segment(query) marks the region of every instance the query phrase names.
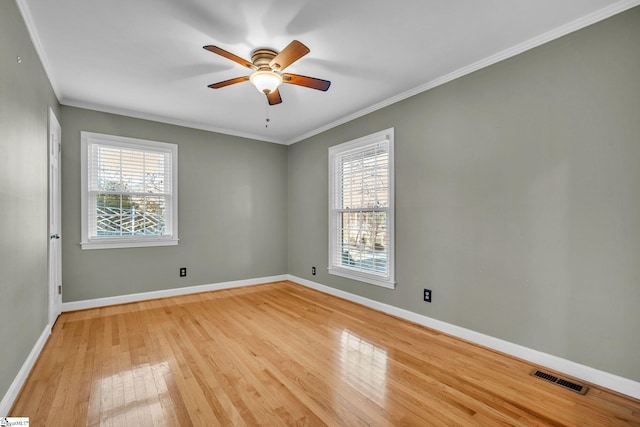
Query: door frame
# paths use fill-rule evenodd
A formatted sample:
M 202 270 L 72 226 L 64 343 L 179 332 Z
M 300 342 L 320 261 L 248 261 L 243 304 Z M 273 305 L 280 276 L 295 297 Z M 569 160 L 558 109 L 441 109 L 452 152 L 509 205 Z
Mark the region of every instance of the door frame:
M 48 246 L 48 271 L 49 305 L 49 325 L 51 329 L 62 311 L 61 279 L 62 273 L 61 227 L 61 144 L 61 126 L 52 108 L 49 106 L 48 121 L 48 137 L 47 141 L 48 147 L 48 234 L 47 238 Z M 55 161 L 56 167 L 52 168 Z

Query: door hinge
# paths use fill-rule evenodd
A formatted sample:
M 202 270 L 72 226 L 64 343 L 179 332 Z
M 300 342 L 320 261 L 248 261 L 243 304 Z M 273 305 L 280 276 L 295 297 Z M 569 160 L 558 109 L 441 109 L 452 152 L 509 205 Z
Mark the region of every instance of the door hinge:
M 58 285 L 58 294 L 61 295 L 62 293 L 62 285 Z
M 61 143 L 58 143 L 58 150 L 60 154 L 61 152 Z

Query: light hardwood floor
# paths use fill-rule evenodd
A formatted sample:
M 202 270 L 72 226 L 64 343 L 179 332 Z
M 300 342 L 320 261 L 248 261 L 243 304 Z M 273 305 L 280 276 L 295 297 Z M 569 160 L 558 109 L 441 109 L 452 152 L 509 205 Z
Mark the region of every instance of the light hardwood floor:
M 29 416 L 32 426 L 104 425 L 109 426 L 167 426 L 320 425 L 341 426 L 434 425 L 597 426 L 640 425 L 640 402 L 594 387 L 584 396 L 530 376 L 533 365 L 287 281 L 268 284 L 129 304 L 62 314 L 11 412 L 11 416 Z

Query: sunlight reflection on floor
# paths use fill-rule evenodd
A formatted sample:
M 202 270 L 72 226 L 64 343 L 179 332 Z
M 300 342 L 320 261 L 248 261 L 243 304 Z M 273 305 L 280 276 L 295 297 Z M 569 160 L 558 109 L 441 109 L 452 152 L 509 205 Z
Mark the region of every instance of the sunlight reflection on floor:
M 340 338 L 340 357 L 342 377 L 352 386 L 376 402 L 381 404 L 385 400 L 386 388 L 387 360 L 387 353 L 385 349 L 376 346 L 364 340 L 359 336 L 348 330 L 342 330 Z
M 168 362 L 153 364 L 143 364 L 128 370 L 104 377 L 94 384 L 93 399 L 99 398 L 100 402 L 94 404 L 99 411 L 96 415 L 89 413 L 90 420 L 94 417 L 99 417 L 101 423 L 115 423 L 124 422 L 128 419 L 144 419 L 155 422 L 171 416 L 162 405 L 162 400 L 168 398 L 169 393 L 166 380 L 170 373 Z

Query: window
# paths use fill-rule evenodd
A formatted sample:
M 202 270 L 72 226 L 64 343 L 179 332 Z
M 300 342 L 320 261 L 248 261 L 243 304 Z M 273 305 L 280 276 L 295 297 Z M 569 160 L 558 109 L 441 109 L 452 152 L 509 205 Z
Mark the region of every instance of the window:
M 176 245 L 178 241 L 177 202 L 177 145 L 151 141 L 85 132 L 81 132 L 82 165 L 82 249 L 91 249 Z
M 395 288 L 394 267 L 393 150 L 394 128 L 329 148 L 329 273 L 389 288 Z

